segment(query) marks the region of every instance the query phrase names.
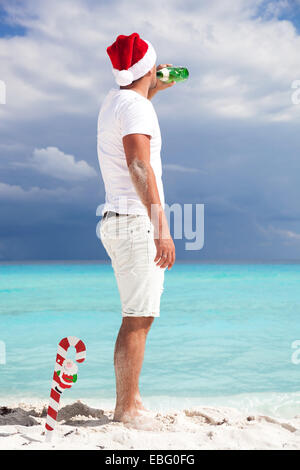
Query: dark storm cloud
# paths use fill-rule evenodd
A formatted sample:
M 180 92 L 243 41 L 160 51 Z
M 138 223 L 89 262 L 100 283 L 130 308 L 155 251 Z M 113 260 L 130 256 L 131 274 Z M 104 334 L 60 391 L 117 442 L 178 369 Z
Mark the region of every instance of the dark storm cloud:
M 299 145 L 298 134 L 299 108 L 291 103 L 291 82 L 299 77 L 299 37 L 288 22 L 281 22 L 273 6 L 273 20 L 269 21 L 272 2 L 268 2 L 268 17 L 262 14 L 267 7 L 265 2 L 236 1 L 229 16 L 223 16 L 224 1 L 204 2 L 164 2 L 163 9 L 152 5 L 147 21 L 131 1 L 132 17 L 125 32 L 122 26 L 129 13 L 125 2 L 115 2 L 109 6 L 102 2 L 67 1 L 50 3 L 29 1 L 6 3 L 7 14 L 16 19 L 16 27 L 26 29 L 26 37 L 0 38 L 1 79 L 7 82 L 7 104 L 0 107 L 0 214 L 1 220 L 0 259 L 100 259 L 105 257 L 105 252 L 95 234 L 97 205 L 104 203 L 104 192 L 96 152 L 96 131 L 98 110 L 105 94 L 114 83 L 105 49 L 121 31 L 126 35 L 135 30 L 151 40 L 158 50 L 158 60 L 188 65 L 191 73 L 189 81 L 175 86 L 153 100 L 160 122 L 163 140 L 162 159 L 164 167 L 163 178 L 167 203 L 205 204 L 205 241 L 203 249 L 197 252 L 185 250 L 184 241 L 176 240 L 177 259 L 249 259 L 300 258 L 299 161 Z M 37 148 L 48 158 L 41 171 L 35 158 Z M 61 154 L 66 172 L 59 170 L 60 161 L 52 165 Z M 80 168 L 84 169 L 86 178 L 80 176 Z M 176 25 L 176 35 L 169 35 Z

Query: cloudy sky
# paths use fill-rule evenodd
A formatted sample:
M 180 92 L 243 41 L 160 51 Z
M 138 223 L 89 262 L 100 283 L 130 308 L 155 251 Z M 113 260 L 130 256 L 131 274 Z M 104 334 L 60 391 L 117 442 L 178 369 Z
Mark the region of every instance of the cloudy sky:
M 99 107 L 108 90 L 115 85 L 106 48 L 120 34 L 137 33 L 154 44 L 159 62 L 188 66 L 190 79 L 155 96 L 153 101 L 160 123 L 163 142 L 162 153 L 163 173 L 166 201 L 169 205 L 176 203 L 205 204 L 204 247 L 198 251 L 185 251 L 185 241 L 176 241 L 177 259 L 196 260 L 300 260 L 300 103 L 300 93 L 296 90 L 300 82 L 300 0 L 185 0 L 144 1 L 58 0 L 0 0 L 0 104 L 0 204 L 0 260 L 105 259 L 106 254 L 95 233 L 97 221 L 96 207 L 104 202 L 104 191 L 96 151 L 96 130 Z M 3 104 L 3 81 L 6 86 L 6 104 Z

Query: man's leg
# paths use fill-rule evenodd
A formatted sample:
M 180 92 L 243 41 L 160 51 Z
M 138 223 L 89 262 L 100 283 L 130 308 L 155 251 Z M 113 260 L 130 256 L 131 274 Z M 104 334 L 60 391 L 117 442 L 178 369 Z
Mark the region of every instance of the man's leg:
M 142 407 L 138 384 L 144 356 L 146 338 L 152 323 L 155 317 L 124 317 L 122 323 L 115 346 L 114 361 L 116 380 L 116 393 L 117 397 L 114 418 L 115 421 L 124 421 L 138 415 Z

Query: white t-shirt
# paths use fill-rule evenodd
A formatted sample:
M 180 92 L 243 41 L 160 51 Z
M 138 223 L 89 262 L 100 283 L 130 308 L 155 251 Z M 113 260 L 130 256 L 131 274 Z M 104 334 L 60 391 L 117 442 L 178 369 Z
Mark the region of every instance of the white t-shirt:
M 158 191 L 163 209 L 165 204 L 162 180 L 161 149 L 161 134 L 157 116 L 151 101 L 133 90 L 112 88 L 106 96 L 100 110 L 98 120 L 97 145 L 98 157 L 106 194 L 104 207 L 101 214 L 109 210 L 121 213 L 136 214 L 147 214 L 147 210 L 137 193 L 130 176 L 125 155 L 122 138 L 126 135 L 136 133 L 150 135 L 150 163 L 155 174 Z

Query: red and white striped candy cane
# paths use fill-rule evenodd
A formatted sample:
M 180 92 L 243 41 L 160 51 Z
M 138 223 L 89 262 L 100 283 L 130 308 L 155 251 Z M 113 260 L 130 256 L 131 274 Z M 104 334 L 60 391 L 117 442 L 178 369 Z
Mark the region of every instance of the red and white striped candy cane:
M 67 352 L 70 346 L 74 346 L 76 350 L 76 362 L 81 363 L 86 359 L 86 348 L 84 342 L 73 336 L 68 336 L 60 341 L 58 347 L 53 378 L 52 386 L 50 394 L 50 399 L 45 428 L 46 426 L 46 437 L 49 442 L 56 423 L 60 400 L 61 395 L 65 389 L 71 388 L 74 382 L 74 377 L 77 373 L 78 368 L 74 362 L 66 358 Z

